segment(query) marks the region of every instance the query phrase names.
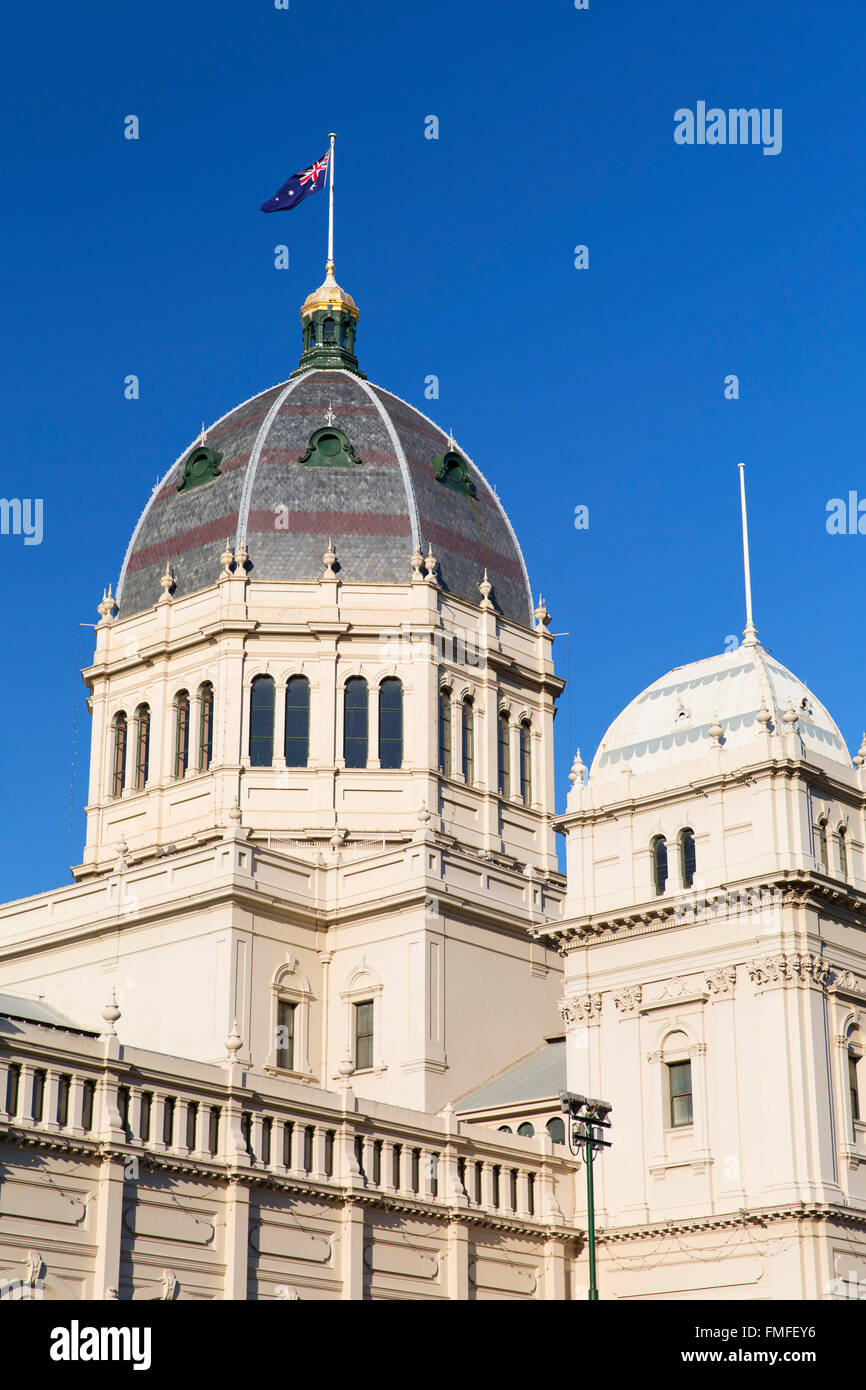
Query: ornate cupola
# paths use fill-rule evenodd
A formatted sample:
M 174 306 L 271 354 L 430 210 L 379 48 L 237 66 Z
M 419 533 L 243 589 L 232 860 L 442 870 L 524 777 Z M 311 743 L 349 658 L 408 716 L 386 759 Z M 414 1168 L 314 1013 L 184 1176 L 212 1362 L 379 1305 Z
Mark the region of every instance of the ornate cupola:
M 303 352 L 292 378 L 312 369 L 338 369 L 347 370 L 364 379 L 365 375 L 359 368 L 354 349 L 358 317 L 358 310 L 353 298 L 340 288 L 335 279 L 333 261 L 329 260 L 326 267 L 326 276 L 322 285 L 308 296 L 301 309 L 301 320 L 303 332 Z

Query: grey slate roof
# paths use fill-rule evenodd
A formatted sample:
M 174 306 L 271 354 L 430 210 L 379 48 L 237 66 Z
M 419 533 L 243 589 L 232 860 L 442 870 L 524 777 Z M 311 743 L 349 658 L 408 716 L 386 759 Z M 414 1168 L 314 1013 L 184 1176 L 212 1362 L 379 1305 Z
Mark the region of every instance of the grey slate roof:
M 161 597 L 159 580 L 170 560 L 178 597 L 215 584 L 220 572 L 219 556 L 228 538 L 235 549 L 243 539 L 249 552 L 249 577 L 310 582 L 321 577 L 323 553 L 331 536 L 344 581 L 406 583 L 411 577 L 410 556 L 416 545 L 425 552 L 431 541 L 443 588 L 476 604 L 480 601 L 478 586 L 486 567 L 493 587 L 492 599 L 504 615 L 529 627 L 532 602 L 522 554 L 505 512 L 482 475 L 461 449 L 477 493 L 473 499 L 436 481 L 431 461 L 449 448 L 447 435 L 415 407 L 343 370 L 315 370 L 266 391 L 232 410 L 206 432 L 206 444 L 223 454 L 220 477 L 179 494 L 184 462 L 197 441 L 191 442 L 154 491 L 140 519 L 125 557 L 117 592 L 121 617 L 145 610 Z M 333 424 L 347 435 L 360 462 L 347 468 L 311 467 L 298 463 L 312 431 L 324 425 L 329 405 L 333 411 Z
M 455 1111 L 459 1113 L 522 1103 L 558 1095 L 566 1086 L 566 1055 L 564 1038 L 547 1042 L 511 1066 L 454 1102 Z
M 95 1031 L 82 1028 L 57 1010 L 40 1000 L 27 999 L 0 992 L 0 1016 L 22 1021 L 34 1023 L 92 1036 L 98 1036 Z

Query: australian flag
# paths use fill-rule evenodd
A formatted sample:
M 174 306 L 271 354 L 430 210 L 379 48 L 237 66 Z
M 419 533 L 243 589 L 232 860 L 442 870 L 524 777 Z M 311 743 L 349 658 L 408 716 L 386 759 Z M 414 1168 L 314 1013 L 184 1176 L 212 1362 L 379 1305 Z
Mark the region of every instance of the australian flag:
M 282 186 L 275 195 L 261 205 L 261 210 L 266 213 L 290 209 L 300 204 L 305 198 L 325 187 L 330 154 L 329 150 L 324 156 L 303 170 L 294 174 Z

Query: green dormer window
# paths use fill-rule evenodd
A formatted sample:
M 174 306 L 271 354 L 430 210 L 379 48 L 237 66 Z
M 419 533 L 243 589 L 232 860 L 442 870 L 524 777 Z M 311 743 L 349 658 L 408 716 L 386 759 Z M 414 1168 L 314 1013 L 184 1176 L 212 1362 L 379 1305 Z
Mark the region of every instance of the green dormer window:
M 332 426 L 327 426 L 314 431 L 309 440 L 306 450 L 299 458 L 299 462 L 315 466 L 346 467 L 360 462 L 347 436 L 340 430 Z
M 221 474 L 220 464 L 223 458 L 223 454 L 203 445 L 199 445 L 190 453 L 185 462 L 183 479 L 177 490 L 186 491 L 210 481 Z
M 435 479 L 450 489 L 471 497 L 475 497 L 476 489 L 470 478 L 466 461 L 456 451 L 450 450 L 442 456 L 434 457 L 432 461 Z

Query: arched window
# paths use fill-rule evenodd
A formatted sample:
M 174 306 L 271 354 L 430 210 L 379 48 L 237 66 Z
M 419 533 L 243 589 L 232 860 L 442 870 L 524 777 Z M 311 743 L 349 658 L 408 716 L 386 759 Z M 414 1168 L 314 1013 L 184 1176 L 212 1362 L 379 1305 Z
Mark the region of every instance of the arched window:
M 462 770 L 464 781 L 468 786 L 474 782 L 474 705 L 471 697 L 467 696 L 462 702 L 461 711 L 462 753 Z
M 498 723 L 498 740 L 497 747 L 498 769 L 498 789 L 500 794 L 505 797 L 510 796 L 510 728 L 508 712 L 504 710 L 499 712 Z
M 531 1138 L 535 1136 L 535 1130 L 533 1124 L 530 1122 L 523 1122 L 518 1126 L 517 1133 L 519 1136 Z
M 396 769 L 402 767 L 403 751 L 403 693 L 401 681 L 396 678 L 388 678 L 382 681 L 379 691 L 379 757 L 380 767 Z
M 565 1128 L 563 1119 L 559 1116 L 555 1116 L 548 1121 L 546 1125 L 546 1131 L 554 1144 L 565 1144 Z
M 144 791 L 149 773 L 149 752 L 151 717 L 149 706 L 145 704 L 138 707 L 136 714 L 135 769 L 135 789 Z
M 271 676 L 263 675 L 254 678 L 251 688 L 249 748 L 250 764 L 254 767 L 267 767 L 272 766 L 275 710 L 275 685 Z
M 692 1066 L 688 1056 L 690 1044 L 687 1035 L 678 1030 L 669 1034 L 664 1041 L 663 1052 L 666 1073 L 667 1105 L 665 1124 L 667 1128 L 678 1128 L 691 1126 L 693 1122 L 693 1095 Z
M 519 728 L 520 782 L 520 794 L 523 804 L 528 806 L 531 799 L 531 730 L 528 721 L 522 721 Z
M 816 825 L 816 856 L 820 866 L 824 873 L 829 873 L 827 827 L 826 819 L 821 818 Z
M 513 1132 L 510 1126 L 506 1125 L 502 1125 L 498 1127 L 498 1132 L 502 1132 L 510 1134 Z
M 346 681 L 344 693 L 344 760 L 346 768 L 365 768 L 367 764 L 368 750 L 368 689 L 366 680 L 361 677 L 353 677 Z
M 837 841 L 840 877 L 847 882 L 848 876 L 847 833 L 845 825 L 840 825 L 837 832 Z
M 651 847 L 653 882 L 656 895 L 664 895 L 668 876 L 668 863 L 667 846 L 663 836 L 658 836 L 653 839 Z
M 679 839 L 680 847 L 680 864 L 683 887 L 689 887 L 693 886 L 696 869 L 696 854 L 694 832 L 689 828 L 684 828 L 680 833 Z
M 286 690 L 285 735 L 285 759 L 287 767 L 306 767 L 308 763 L 309 749 L 310 689 L 308 679 L 303 676 L 296 676 L 289 679 Z
M 125 785 L 126 753 L 128 732 L 127 715 L 122 711 L 115 716 L 113 724 L 112 794 L 117 798 L 121 795 Z
M 448 777 L 452 772 L 452 734 L 451 711 L 451 690 L 447 688 L 441 688 L 439 694 L 438 726 L 439 738 L 439 770 Z
M 334 343 L 335 339 L 335 322 L 333 318 L 329 316 L 323 321 L 322 343 Z
M 175 744 L 174 775 L 177 779 L 184 777 L 188 767 L 189 753 L 189 727 L 190 705 L 188 692 L 184 690 L 177 693 L 175 700 Z
M 859 1090 L 858 1067 L 861 1055 L 851 1048 L 848 1052 L 848 1084 L 852 1123 L 856 1124 L 861 1118 L 861 1112 Z
M 209 770 L 213 755 L 214 700 L 214 692 L 212 684 L 208 682 L 202 685 L 199 692 L 200 707 L 199 728 L 199 770 L 204 772 Z

